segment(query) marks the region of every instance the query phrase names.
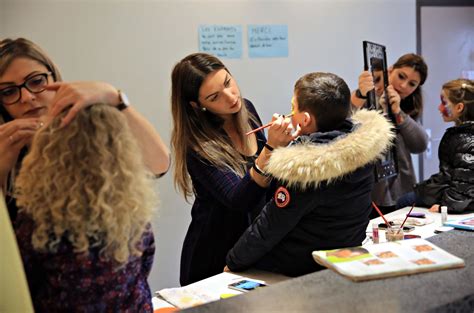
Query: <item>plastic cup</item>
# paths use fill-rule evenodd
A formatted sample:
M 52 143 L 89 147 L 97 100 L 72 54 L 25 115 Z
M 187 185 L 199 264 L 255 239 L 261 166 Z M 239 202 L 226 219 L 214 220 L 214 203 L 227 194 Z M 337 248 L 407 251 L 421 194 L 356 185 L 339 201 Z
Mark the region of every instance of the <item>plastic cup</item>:
M 400 225 L 396 225 L 398 226 L 392 226 L 389 228 L 387 228 L 385 233 L 386 235 L 386 240 L 389 241 L 394 241 L 403 240 L 404 238 L 404 233 L 403 229 L 400 228 Z

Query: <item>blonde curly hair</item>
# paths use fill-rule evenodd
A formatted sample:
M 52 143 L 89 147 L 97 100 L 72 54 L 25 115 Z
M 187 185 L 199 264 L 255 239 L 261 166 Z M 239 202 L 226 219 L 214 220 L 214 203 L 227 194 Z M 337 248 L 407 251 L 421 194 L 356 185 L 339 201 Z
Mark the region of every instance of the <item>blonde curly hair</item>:
M 139 149 L 125 118 L 117 109 L 105 104 L 97 104 L 80 111 L 71 123 L 65 127 L 59 127 L 65 111 L 49 123 L 34 136 L 31 150 L 25 158 L 15 185 L 18 207 L 34 220 L 35 228 L 32 235 L 32 246 L 38 251 L 56 252 L 61 239 L 67 239 L 77 253 L 87 253 L 90 247 L 101 247 L 101 256 L 108 260 L 114 260 L 120 264 L 126 263 L 131 255 L 140 256 L 139 241 L 151 220 L 153 208 L 156 204 L 151 175 L 146 169 Z

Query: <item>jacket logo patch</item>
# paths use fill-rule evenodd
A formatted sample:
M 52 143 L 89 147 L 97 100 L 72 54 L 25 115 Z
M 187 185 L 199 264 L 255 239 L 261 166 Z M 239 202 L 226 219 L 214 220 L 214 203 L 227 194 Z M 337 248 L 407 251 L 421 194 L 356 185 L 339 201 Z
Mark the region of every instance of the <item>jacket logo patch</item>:
M 282 186 L 278 188 L 275 193 L 274 200 L 277 207 L 282 208 L 286 207 L 289 204 L 290 200 L 290 195 L 288 191 L 285 187 Z

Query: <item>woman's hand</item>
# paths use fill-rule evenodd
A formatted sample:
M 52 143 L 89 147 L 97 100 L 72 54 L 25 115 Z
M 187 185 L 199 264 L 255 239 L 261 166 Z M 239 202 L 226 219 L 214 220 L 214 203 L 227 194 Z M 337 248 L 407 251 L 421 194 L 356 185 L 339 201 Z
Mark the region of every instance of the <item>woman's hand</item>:
M 33 136 L 39 127 L 40 125 L 38 118 L 28 118 L 26 119 L 16 119 L 10 122 L 0 125 L 0 184 L 4 182 L 8 174 L 15 165 L 20 151 L 25 145 L 29 144 Z
M 268 131 L 268 138 L 267 143 L 274 148 L 279 147 L 283 147 L 287 146 L 290 142 L 299 136 L 302 130 L 298 127 L 294 133 L 293 132 L 294 128 L 289 117 L 285 118 L 284 116 L 278 114 L 274 114 L 272 118 L 273 123 L 270 127 Z
M 440 211 L 440 205 L 438 204 L 434 204 L 434 206 L 433 204 L 429 210 L 430 212 L 439 213 Z
M 292 133 L 294 129 L 291 122 L 291 118 L 285 117 L 278 114 L 274 114 L 272 118 L 272 125 L 269 127 L 267 144 L 274 148 L 287 146 L 290 142 L 299 136 L 301 132 L 299 125 L 294 133 Z M 270 181 L 266 175 L 259 173 L 252 167 L 250 174 L 253 180 L 260 186 L 264 188 L 268 187 Z M 255 164 L 259 167 L 264 171 L 272 152 L 268 149 L 263 149 L 256 160 L 255 159 Z
M 117 106 L 120 102 L 118 90 L 113 86 L 105 82 L 87 81 L 81 82 L 59 82 L 51 84 L 47 86 L 47 90 L 55 90 L 56 94 L 50 106 L 50 116 L 56 116 L 67 107 L 72 105 L 72 107 L 62 121 L 62 126 L 67 125 L 75 116 L 79 111 L 92 105 L 98 103 L 104 103 L 113 106 Z M 167 171 L 169 164 L 169 150 L 166 146 L 161 138 L 149 121 L 138 112 L 131 108 L 124 111 L 129 125 L 133 133 L 139 144 L 146 166 L 155 174 L 161 174 Z
M 226 265 L 223 271 L 224 272 L 231 272 L 231 271 L 228 267 L 227 265 Z
M 388 99 L 391 106 L 391 109 L 394 114 L 399 114 L 401 110 L 400 106 L 401 98 L 397 91 L 394 89 L 392 85 L 389 85 L 386 90 L 387 90 Z
M 88 81 L 84 81 L 80 82 L 58 82 L 48 85 L 45 89 L 56 91 L 56 94 L 50 106 L 50 115 L 56 116 L 71 104 L 72 106 L 68 113 L 62 120 L 62 126 L 67 125 L 75 116 L 79 111 L 95 103 L 106 103 L 114 106 L 118 105 L 119 101 L 118 93 L 116 88 L 109 84 L 104 82 Z
M 374 89 L 374 83 L 372 74 L 368 71 L 363 71 L 359 76 L 358 85 L 358 89 L 362 95 L 363 96 L 367 96 L 368 92 Z M 360 108 L 366 103 L 366 99 L 363 99 L 356 96 L 356 92 L 352 92 L 351 97 L 351 102 L 355 108 Z
M 392 85 L 389 85 L 386 90 L 388 100 L 390 104 L 392 112 L 396 115 L 400 113 L 401 110 L 400 105 L 401 98 L 398 93 L 393 87 Z M 387 110 L 385 92 L 380 98 L 379 102 L 385 113 Z
M 358 82 L 358 88 L 363 96 L 367 96 L 368 92 L 374 89 L 374 83 L 372 74 L 368 71 L 364 71 L 360 74 Z

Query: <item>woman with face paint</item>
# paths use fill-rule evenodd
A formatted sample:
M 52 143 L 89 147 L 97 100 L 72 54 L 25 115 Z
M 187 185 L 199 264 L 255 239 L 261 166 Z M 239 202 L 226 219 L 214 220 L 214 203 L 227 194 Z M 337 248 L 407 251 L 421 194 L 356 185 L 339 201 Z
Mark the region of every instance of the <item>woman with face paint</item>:
M 401 56 L 388 70 L 388 77 L 387 98 L 396 119 L 397 135 L 395 142 L 398 170 L 398 176 L 381 180 L 375 183 L 372 197 L 374 201 L 385 214 L 395 210 L 398 198 L 406 193 L 413 191 L 413 187 L 416 182 L 416 178 L 411 154 L 420 154 L 426 150 L 428 143 L 428 136 L 418 120 L 421 115 L 423 107 L 423 102 L 421 88 L 427 77 L 428 67 L 421 56 L 412 53 Z M 374 72 L 374 78 L 369 71 L 364 71 L 359 77 L 358 89 L 352 93 L 351 102 L 355 108 L 360 108 L 365 105 L 368 91 L 374 89 L 377 97 L 381 97 L 382 106 L 384 106 L 384 94 L 382 72 Z M 377 213 L 373 212 L 372 217 L 378 217 Z
M 440 206 L 448 206 L 448 213 L 459 213 L 470 210 L 474 210 L 474 106 L 474 80 L 458 79 L 447 82 L 443 85 L 441 93 L 441 103 L 438 108 L 445 122 L 454 122 L 455 126 L 448 128 L 441 140 L 438 153 L 439 159 L 439 173 L 432 175 L 429 179 L 415 185 L 415 192 L 407 194 L 399 199 L 398 205 L 402 207 L 406 204 L 416 202 L 417 205 L 429 207 L 431 212 L 440 212 Z

